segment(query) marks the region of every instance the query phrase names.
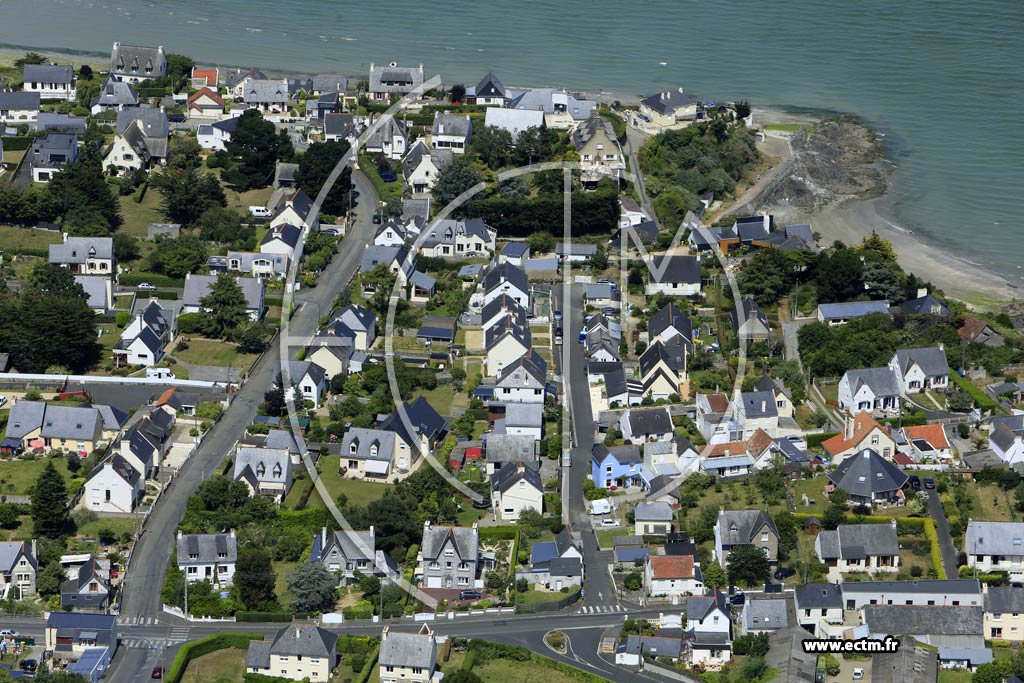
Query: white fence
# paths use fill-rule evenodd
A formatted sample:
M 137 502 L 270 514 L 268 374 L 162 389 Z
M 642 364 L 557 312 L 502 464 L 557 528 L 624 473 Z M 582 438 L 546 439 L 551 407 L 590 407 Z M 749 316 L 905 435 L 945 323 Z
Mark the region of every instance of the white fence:
M 24 373 L 0 373 L 0 383 L 16 384 L 29 383 L 33 381 L 57 383 L 67 382 L 84 383 L 96 383 L 117 384 L 160 385 L 203 388 L 222 387 L 226 383 L 170 378 L 158 379 L 152 378 L 115 377 L 99 376 L 67 375 L 38 374 Z

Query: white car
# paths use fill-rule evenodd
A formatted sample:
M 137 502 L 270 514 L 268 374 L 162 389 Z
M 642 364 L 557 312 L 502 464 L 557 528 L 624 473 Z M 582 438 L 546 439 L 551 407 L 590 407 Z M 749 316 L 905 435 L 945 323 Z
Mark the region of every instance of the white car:
M 15 638 L 21 635 L 18 631 L 12 630 L 0 630 L 0 638 Z
M 605 518 L 601 520 L 601 527 L 612 527 L 619 526 L 619 522 L 614 519 Z
M 864 675 L 864 668 L 854 668 L 852 674 L 853 680 L 859 680 L 863 679 Z
M 7 402 L 9 398 L 5 395 L 0 395 L 0 407 L 4 406 Z
M 150 291 L 154 291 L 157 289 L 156 286 L 146 282 L 144 282 L 137 285 L 137 290 Z

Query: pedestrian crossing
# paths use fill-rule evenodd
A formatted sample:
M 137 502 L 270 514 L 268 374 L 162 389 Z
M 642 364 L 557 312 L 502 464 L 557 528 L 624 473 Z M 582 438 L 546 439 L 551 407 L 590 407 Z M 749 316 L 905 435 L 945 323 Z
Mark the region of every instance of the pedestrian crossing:
M 133 617 L 118 617 L 117 622 L 118 625 L 158 625 L 160 622 L 158 617 L 142 617 L 137 616 Z
M 169 640 L 172 642 L 186 642 L 189 638 L 189 627 L 185 626 L 181 627 L 175 627 L 171 629 Z
M 169 637 L 157 638 L 128 638 L 122 639 L 121 644 L 126 647 L 134 649 L 161 649 L 182 643 L 189 640 L 189 627 L 174 627 L 170 632 Z
M 580 613 L 585 614 L 610 613 L 620 613 L 626 611 L 621 605 L 616 604 L 613 605 L 584 606 L 580 608 Z

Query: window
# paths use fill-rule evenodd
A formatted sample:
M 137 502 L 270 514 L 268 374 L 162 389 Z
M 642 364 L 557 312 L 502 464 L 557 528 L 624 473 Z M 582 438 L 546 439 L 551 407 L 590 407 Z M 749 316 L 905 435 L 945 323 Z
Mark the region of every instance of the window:
M 769 533 L 767 531 L 763 531 L 761 534 L 761 541 L 763 542 L 767 542 L 769 537 Z

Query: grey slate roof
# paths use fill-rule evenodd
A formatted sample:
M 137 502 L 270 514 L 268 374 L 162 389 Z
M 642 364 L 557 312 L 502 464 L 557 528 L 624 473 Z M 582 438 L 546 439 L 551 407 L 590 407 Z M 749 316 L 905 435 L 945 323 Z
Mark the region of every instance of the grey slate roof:
M 129 45 L 114 43 L 111 55 L 110 69 L 111 73 L 138 76 L 144 76 L 153 78 L 166 76 L 166 62 L 163 47 L 150 47 Z
M 250 484 L 256 482 L 288 484 L 291 479 L 291 463 L 288 449 L 259 448 L 255 447 L 239 447 L 236 451 L 233 473 L 233 479 L 251 478 Z
M 699 103 L 699 98 L 684 92 L 681 88 L 680 88 L 657 93 L 641 100 L 642 104 L 661 114 L 666 114 L 673 113 L 678 108 Z
M 748 630 L 771 630 L 783 628 L 788 626 L 788 604 L 786 600 L 780 599 L 754 599 L 746 602 L 743 611 L 744 624 Z
M 891 463 L 885 460 L 875 451 L 868 447 L 844 459 L 835 471 L 829 473 L 828 479 L 851 495 L 868 498 L 877 493 L 894 491 L 903 487 L 908 480 L 908 476 Z
M 687 617 L 694 620 L 701 621 L 717 607 L 721 611 L 728 615 L 730 610 L 728 604 L 725 594 L 715 589 L 713 595 L 707 596 L 691 596 L 686 599 L 685 606 Z
M 503 494 L 511 488 L 515 487 L 522 480 L 538 491 L 544 492 L 543 483 L 537 470 L 532 467 L 525 466 L 520 469 L 515 467 L 504 467 L 494 472 L 491 476 L 491 487 L 493 491 L 498 491 Z
M 69 65 L 43 64 L 32 65 L 25 64 L 23 74 L 23 81 L 27 83 L 61 84 L 69 85 L 73 82 L 74 74 L 73 68 Z
M 246 667 L 269 668 L 272 657 L 281 656 L 296 656 L 328 658 L 333 662 L 336 652 L 337 635 L 312 624 L 291 624 L 279 632 L 272 641 L 251 641 L 246 660 Z
M 50 244 L 49 249 L 49 262 L 59 264 L 85 264 L 90 255 L 90 251 L 94 251 L 92 257 L 102 259 L 113 259 L 113 239 L 109 237 L 78 237 L 68 236 L 61 244 Z
M 798 610 L 807 609 L 843 609 L 842 587 L 838 584 L 826 583 L 810 583 L 795 586 L 795 603 Z
M 324 130 L 326 135 L 333 135 L 344 138 L 354 134 L 355 128 L 353 115 L 344 113 L 327 113 L 324 118 Z
M 700 284 L 700 262 L 696 257 L 675 255 L 672 256 L 656 256 L 652 258 L 653 263 L 649 271 L 650 282 L 663 283 Z
M 371 271 L 379 265 L 384 264 L 389 266 L 397 261 L 399 263 L 404 263 L 407 257 L 408 253 L 404 247 L 392 246 L 384 246 L 368 245 L 364 250 L 361 261 L 360 271 L 365 273 Z
M 899 554 L 899 543 L 895 527 L 891 524 L 842 524 L 835 530 L 821 530 L 818 536 L 822 551 L 822 560 L 833 559 L 860 560 L 870 556 L 893 556 Z
M 225 533 L 218 534 L 180 534 L 177 539 L 177 561 L 179 565 L 226 563 L 234 563 L 237 559 L 237 541 L 233 535 Z
M 7 542 L 0 542 L 0 573 L 6 574 L 10 573 L 19 557 L 24 553 L 26 557 L 34 568 L 37 566 L 37 559 L 32 552 L 32 546 L 30 542 L 20 541 L 9 541 Z
M 352 530 L 335 530 L 326 537 L 326 543 L 322 537 L 323 532 L 316 534 L 309 558 L 309 562 L 319 562 L 334 547 L 338 547 L 344 557 L 349 560 L 362 560 L 373 561 L 375 553 L 375 532 L 372 528 L 364 531 Z
M 0 110 L 33 110 L 38 111 L 40 108 L 40 93 L 36 92 L 24 92 L 0 91 Z
M 319 74 L 312 77 L 311 84 L 313 91 L 324 93 L 325 92 L 343 92 L 347 90 L 348 80 L 345 76 L 333 74 Z
M 201 275 L 192 273 L 187 275 L 183 291 L 182 300 L 184 306 L 200 306 L 202 299 L 209 295 L 212 285 L 216 280 L 218 276 L 210 275 Z M 256 310 L 261 306 L 262 292 L 264 285 L 262 280 L 255 278 L 237 277 L 236 279 L 245 297 L 248 310 Z
M 866 605 L 863 609 L 865 623 L 873 634 L 884 633 L 894 635 L 947 635 L 981 636 L 983 626 L 983 608 L 967 606 L 913 605 Z
M 473 93 L 475 97 L 493 98 L 506 96 L 506 88 L 493 72 L 489 71 L 476 86 Z
M 414 144 L 402 161 L 403 172 L 404 176 L 408 178 L 419 166 L 425 158 L 429 158 L 438 171 L 444 170 L 452 161 L 452 150 L 444 148 L 438 149 L 433 149 L 427 146 L 423 140 L 419 139 Z
M 274 241 L 280 241 L 293 249 L 297 246 L 301 233 L 301 228 L 286 223 L 275 226 L 267 231 L 260 244 L 266 245 Z
M 225 83 L 228 88 L 233 88 L 239 83 L 248 78 L 263 80 L 267 79 L 267 75 L 255 66 L 253 66 L 246 70 L 238 69 L 225 71 Z
M 503 434 L 487 434 L 485 440 L 487 461 L 493 463 L 509 464 L 520 463 L 533 463 L 537 462 L 536 441 L 530 436 Z
M 659 501 L 641 501 L 636 506 L 634 510 L 635 518 L 636 522 L 672 522 L 674 518 L 674 514 L 671 506 L 667 502 Z
M 1024 587 L 1001 586 L 1003 587 L 989 586 L 984 597 L 984 607 L 986 612 L 1001 613 L 1024 613 Z
M 904 374 L 915 364 L 919 366 L 924 373 L 929 376 L 946 375 L 950 371 L 944 349 L 937 347 L 923 347 L 925 348 L 901 349 L 896 351 L 895 357 L 899 366 Z
M 440 135 L 468 137 L 472 134 L 472 123 L 469 115 L 461 115 L 444 112 L 435 112 L 435 115 L 431 130 L 432 135 Z
M 431 670 L 435 666 L 436 648 L 433 636 L 426 627 L 419 633 L 404 632 L 392 630 L 390 626 L 382 638 L 378 659 L 380 666 L 409 667 Z
M 741 393 L 740 399 L 743 406 L 745 415 L 749 418 L 767 418 L 776 417 L 778 414 L 774 393 L 767 391 L 754 391 Z
M 899 593 L 952 595 L 981 595 L 981 586 L 978 579 L 950 579 L 946 580 L 932 579 L 917 579 L 911 580 L 845 582 L 842 587 L 843 594 L 858 593 L 870 594 Z
M 896 376 L 889 367 L 885 367 L 854 369 L 848 370 L 846 374 L 851 390 L 851 394 L 855 396 L 861 387 L 867 385 L 875 397 L 888 396 L 896 396 L 900 394 L 900 390 Z
M 592 459 L 594 462 L 601 463 L 610 455 L 620 464 L 636 464 L 642 462 L 643 460 L 639 447 L 636 445 L 628 445 L 607 447 L 602 443 L 595 443 L 592 449 Z
M 352 458 L 364 460 L 371 460 L 390 461 L 394 452 L 394 445 L 395 433 L 390 431 L 353 427 L 346 432 L 342 440 L 341 449 L 342 458 Z M 377 446 L 374 454 L 373 446 Z
M 42 438 L 59 438 L 71 440 L 90 441 L 96 436 L 102 426 L 102 419 L 98 411 L 92 408 L 48 405 L 44 414 L 41 432 Z
M 575 121 L 586 121 L 597 107 L 597 103 L 593 100 L 580 100 L 565 91 L 551 88 L 535 88 L 522 92 L 506 92 L 511 101 L 506 105 L 510 108 L 524 110 L 539 110 L 549 114 L 558 111 L 568 113 Z
M 667 329 L 673 328 L 691 343 L 693 338 L 692 320 L 671 301 L 651 317 L 648 322 L 648 331 L 651 338 L 659 336 Z
M 246 104 L 283 104 L 287 103 L 288 97 L 288 90 L 287 83 L 280 80 L 271 80 L 253 79 L 246 84 L 243 98 Z
M 379 65 L 371 64 L 369 75 L 369 92 L 397 93 L 402 94 L 408 93 L 423 84 L 424 78 L 424 73 L 422 65 L 415 67 L 405 67 L 397 65 Z
M 922 296 L 908 300 L 900 304 L 901 308 L 908 313 L 914 315 L 935 315 L 944 316 L 949 315 L 949 307 L 944 301 L 930 294 L 926 294 Z
M 968 525 L 965 538 L 964 551 L 970 555 L 996 555 L 1015 556 L 1024 555 L 1024 523 L 1012 522 L 998 522 L 971 520 Z
M 485 274 L 482 282 L 484 291 L 489 292 L 507 282 L 521 291 L 528 294 L 530 291 L 528 277 L 523 269 L 507 262 L 505 262 L 488 269 Z
M 87 299 L 87 303 L 90 308 L 101 308 L 105 309 L 107 305 L 107 293 L 106 284 L 110 280 L 101 276 L 92 276 L 76 275 L 74 278 L 75 282 L 81 285 L 86 294 Z
M 745 545 L 751 543 L 756 533 L 765 525 L 778 537 L 778 532 L 773 520 L 767 513 L 761 510 L 724 510 L 719 512 L 717 523 L 723 546 Z M 736 530 L 732 531 L 735 525 Z
M 38 116 L 36 126 L 37 131 L 46 131 L 50 130 L 75 133 L 85 133 L 87 126 L 85 117 L 77 117 L 71 115 L 47 112 L 41 112 Z
M 478 530 L 473 527 L 460 527 L 431 525 L 424 530 L 421 546 L 424 562 L 438 558 L 449 538 L 454 542 L 455 548 L 460 559 L 473 563 L 477 559 L 479 544 Z
M 629 422 L 633 435 L 640 434 L 672 433 L 674 429 L 671 418 L 666 408 L 662 407 L 653 408 L 633 409 L 624 414 L 623 420 Z
M 40 401 L 17 400 L 10 410 L 6 433 L 7 438 L 14 439 L 20 439 L 41 426 L 47 405 Z
M 116 80 L 112 75 L 103 85 L 97 98 L 90 103 L 93 105 L 99 105 L 105 107 L 127 106 L 131 107 L 139 105 L 139 99 L 138 92 L 127 83 Z
M 857 318 L 876 313 L 889 314 L 889 303 L 886 299 L 878 301 L 854 302 L 819 304 L 818 308 L 824 320 L 837 320 Z

